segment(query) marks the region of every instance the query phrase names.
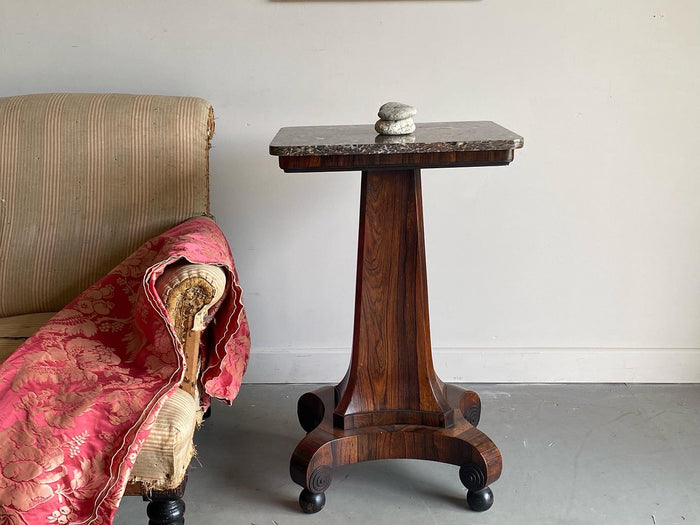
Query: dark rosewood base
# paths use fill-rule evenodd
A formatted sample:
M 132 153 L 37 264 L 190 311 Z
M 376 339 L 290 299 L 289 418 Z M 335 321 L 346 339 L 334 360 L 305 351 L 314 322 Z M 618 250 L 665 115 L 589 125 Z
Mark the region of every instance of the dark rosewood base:
M 306 513 L 319 512 L 325 503 L 324 493 L 331 483 L 332 467 L 378 459 L 422 459 L 457 465 L 460 469 L 460 479 L 467 489 L 469 508 L 481 511 L 489 508 L 493 500 L 489 486 L 501 474 L 501 454 L 492 441 L 476 427 L 480 419 L 481 405 L 478 394 L 441 382 L 433 367 L 430 337 L 420 169 L 415 168 L 366 170 L 362 173 L 353 343 L 349 368 L 343 380 L 336 387 L 328 387 L 303 395 L 297 404 L 300 424 L 308 433 L 292 454 L 290 469 L 292 479 L 304 488 L 298 501 Z M 420 161 L 429 164 L 440 161 L 425 158 Z M 323 158 L 326 168 L 331 160 Z M 343 164 L 349 159 L 335 159 Z M 373 160 L 388 162 L 385 157 Z
M 345 430 L 333 426 L 333 412 L 337 402 L 336 387 L 330 386 L 303 395 L 298 402 L 298 414 L 301 425 L 309 433 L 296 447 L 291 459 L 290 473 L 294 482 L 304 487 L 299 499 L 302 510 L 307 513 L 319 512 L 325 503 L 325 491 L 330 486 L 333 467 L 379 459 L 420 459 L 452 464 L 460 466 L 459 478 L 468 490 L 468 504 L 472 510 L 480 511 L 487 510 L 493 502 L 493 494 L 487 486 L 499 478 L 501 471 L 501 455 L 495 444 L 482 432 L 476 428 L 480 414 L 480 400 L 476 393 L 451 385 L 444 385 L 445 395 L 454 409 L 454 424 L 448 428 L 417 425 L 392 425 L 370 426 Z

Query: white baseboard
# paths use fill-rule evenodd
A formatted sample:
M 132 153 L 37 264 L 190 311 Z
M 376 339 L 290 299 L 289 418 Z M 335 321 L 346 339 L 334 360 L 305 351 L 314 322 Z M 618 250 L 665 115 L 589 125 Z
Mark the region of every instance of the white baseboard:
M 507 382 L 526 383 L 625 383 L 700 383 L 700 348 L 679 349 L 669 348 L 541 348 L 434 348 L 433 353 L 434 366 L 441 379 L 448 382 L 483 383 L 503 383 Z M 339 381 L 347 369 L 350 353 L 349 348 L 302 349 L 288 348 L 266 348 L 254 347 L 251 352 L 250 362 L 244 381 L 248 383 L 331 383 Z

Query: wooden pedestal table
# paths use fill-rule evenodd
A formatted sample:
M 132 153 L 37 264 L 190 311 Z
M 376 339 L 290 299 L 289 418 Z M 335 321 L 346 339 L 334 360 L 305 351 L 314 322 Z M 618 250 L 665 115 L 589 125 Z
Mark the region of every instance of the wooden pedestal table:
M 372 126 L 293 127 L 281 129 L 270 145 L 270 153 L 279 157 L 279 165 L 285 172 L 362 171 L 354 329 L 351 363 L 342 382 L 304 395 L 298 401 L 298 417 L 307 434 L 293 452 L 290 467 L 291 478 L 303 488 L 299 500 L 305 513 L 319 512 L 325 503 L 325 491 L 330 485 L 333 467 L 372 460 L 402 458 L 430 460 L 457 465 L 461 481 L 468 490 L 467 501 L 472 510 L 487 510 L 494 499 L 489 485 L 499 478 L 503 462 L 498 448 L 477 426 L 482 408 L 477 393 L 443 383 L 434 372 L 430 340 L 421 189 L 421 169 L 508 165 L 513 159 L 515 149 L 523 146 L 523 138 L 491 122 L 419 123 L 413 135 L 393 137 L 376 135 Z

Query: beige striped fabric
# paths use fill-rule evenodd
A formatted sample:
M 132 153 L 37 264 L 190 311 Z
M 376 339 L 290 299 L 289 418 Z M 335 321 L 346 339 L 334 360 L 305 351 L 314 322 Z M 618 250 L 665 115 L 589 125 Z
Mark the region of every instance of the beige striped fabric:
M 129 478 L 129 482 L 143 482 L 146 486 L 158 489 L 168 489 L 178 487 L 182 482 L 194 453 L 193 436 L 197 423 L 201 421 L 201 414 L 198 409 L 198 402 L 189 394 L 179 388 L 164 404 L 154 424 L 137 457 Z
M 0 363 L 4 362 L 24 341 L 32 335 L 55 315 L 55 312 L 29 314 L 3 318 L 0 318 Z
M 0 318 L 0 338 L 4 337 L 27 338 L 35 333 L 55 315 L 55 312 L 45 312 L 41 313 L 29 314 L 4 318 Z
M 85 288 L 104 275 L 146 240 L 191 217 L 208 213 L 208 149 L 214 125 L 211 107 L 205 100 L 192 97 L 178 97 L 102 94 L 45 94 L 0 98 L 0 317 L 58 310 Z

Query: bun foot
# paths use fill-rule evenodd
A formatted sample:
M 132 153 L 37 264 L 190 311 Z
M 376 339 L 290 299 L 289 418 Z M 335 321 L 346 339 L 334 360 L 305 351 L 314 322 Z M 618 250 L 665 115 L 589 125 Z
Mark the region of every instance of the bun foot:
M 184 520 L 185 505 L 183 499 L 177 499 L 173 500 L 155 500 L 150 502 L 147 507 L 147 515 L 149 518 L 149 525 L 185 525 L 185 518 Z
M 303 489 L 299 497 L 299 503 L 303 512 L 307 514 L 313 514 L 318 512 L 323 509 L 326 501 L 325 495 L 323 492 L 319 493 L 313 493 L 307 489 Z
M 481 512 L 490 509 L 493 504 L 493 491 L 488 487 L 475 491 L 469 490 L 467 493 L 467 504 L 472 511 Z

